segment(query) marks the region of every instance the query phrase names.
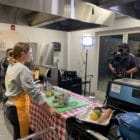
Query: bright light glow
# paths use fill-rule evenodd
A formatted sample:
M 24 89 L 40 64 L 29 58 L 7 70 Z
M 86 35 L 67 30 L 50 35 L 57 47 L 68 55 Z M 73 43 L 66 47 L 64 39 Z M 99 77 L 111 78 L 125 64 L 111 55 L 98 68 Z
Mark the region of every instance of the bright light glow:
M 82 41 L 82 45 L 85 46 L 92 46 L 93 44 L 93 37 L 91 36 L 83 36 Z

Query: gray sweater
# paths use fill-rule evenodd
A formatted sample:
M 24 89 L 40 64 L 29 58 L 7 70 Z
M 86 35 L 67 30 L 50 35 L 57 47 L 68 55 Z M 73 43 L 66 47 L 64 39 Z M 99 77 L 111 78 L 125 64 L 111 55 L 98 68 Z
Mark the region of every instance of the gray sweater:
M 44 95 L 41 92 L 36 86 L 36 84 L 34 82 L 32 75 L 30 71 L 26 66 L 22 64 L 17 62 L 18 63 L 10 64 L 8 67 L 6 74 L 5 81 L 6 91 L 5 95 L 8 97 L 13 97 L 24 91 L 28 93 L 28 94 L 33 100 L 38 102 L 39 104 L 43 104 L 45 101 Z

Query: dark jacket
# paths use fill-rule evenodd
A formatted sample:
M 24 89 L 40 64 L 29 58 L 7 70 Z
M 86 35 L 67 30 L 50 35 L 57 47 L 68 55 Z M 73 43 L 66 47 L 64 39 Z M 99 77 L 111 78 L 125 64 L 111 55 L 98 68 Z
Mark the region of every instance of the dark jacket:
M 116 73 L 118 74 L 122 74 L 122 78 L 127 77 L 125 78 L 130 78 L 130 75 L 127 74 L 126 76 L 126 71 L 130 70 L 132 68 L 137 67 L 136 60 L 135 61 L 135 56 L 129 53 L 125 54 L 116 53 L 113 58 L 110 62 L 115 69 Z M 115 76 L 116 79 L 117 77 L 117 75 L 113 75 Z
M 5 77 L 6 72 L 9 64 L 7 58 L 8 57 L 5 57 L 1 59 L 0 64 L 0 72 L 1 74 L 0 75 L 1 77 Z

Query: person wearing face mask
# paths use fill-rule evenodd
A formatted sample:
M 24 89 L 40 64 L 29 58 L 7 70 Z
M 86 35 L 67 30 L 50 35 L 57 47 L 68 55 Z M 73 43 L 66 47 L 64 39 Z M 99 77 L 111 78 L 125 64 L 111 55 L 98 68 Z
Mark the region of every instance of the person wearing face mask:
M 121 44 L 117 47 L 119 48 L 117 53 L 115 53 L 113 58 L 109 63 L 109 68 L 111 71 L 113 75 L 113 79 L 112 77 L 113 81 L 114 79 L 127 78 L 134 78 L 134 74 L 138 71 L 137 65 L 135 57 L 131 52 L 130 54 L 130 49 L 128 44 L 124 43 Z
M 14 128 L 14 132 L 13 139 L 16 140 L 23 137 L 27 136 L 29 132 L 30 112 L 30 107 L 29 109 L 30 103 L 30 98 L 37 103 L 50 114 L 53 115 L 59 115 L 59 114 L 56 109 L 50 107 L 45 100 L 44 96 L 41 92 L 36 86 L 35 81 L 34 83 L 33 77 L 29 68 L 24 65 L 26 61 L 27 63 L 32 58 L 32 54 L 31 49 L 29 43 L 19 42 L 14 46 L 13 51 L 13 57 L 14 61 L 11 61 L 11 62 L 8 67 L 5 78 L 5 85 L 6 89 L 5 96 L 9 98 L 5 104 L 5 114 L 13 126 Z
M 6 57 L 2 58 L 1 61 L 1 69 L 3 69 L 4 73 L 4 77 L 7 70 L 9 64 L 8 59 L 10 57 L 12 57 L 13 53 L 13 49 L 12 48 L 8 48 L 6 51 Z
M 0 100 L 3 101 L 4 97 L 5 90 L 5 86 L 4 82 L 5 80 L 5 76 L 9 63 L 9 61 L 13 54 L 13 49 L 12 48 L 8 48 L 6 51 L 6 56 L 1 59 L 0 62 L 0 90 L 1 88 L 0 93 Z

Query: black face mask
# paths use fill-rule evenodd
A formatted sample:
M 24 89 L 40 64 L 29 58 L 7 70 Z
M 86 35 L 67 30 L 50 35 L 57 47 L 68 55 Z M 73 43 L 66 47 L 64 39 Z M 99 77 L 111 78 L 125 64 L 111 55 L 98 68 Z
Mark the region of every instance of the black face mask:
M 121 53 L 123 52 L 123 49 L 121 48 L 120 47 L 118 51 Z

